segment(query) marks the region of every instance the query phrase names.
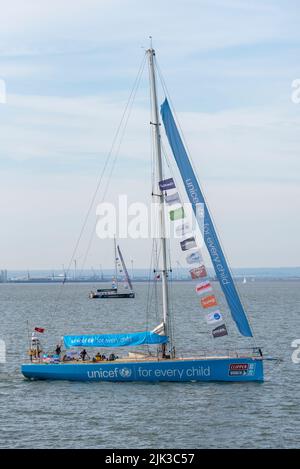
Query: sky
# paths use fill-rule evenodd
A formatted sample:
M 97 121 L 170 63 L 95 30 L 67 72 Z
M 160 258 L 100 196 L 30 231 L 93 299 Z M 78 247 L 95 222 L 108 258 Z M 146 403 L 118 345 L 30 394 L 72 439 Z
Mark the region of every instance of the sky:
M 0 56 L 0 93 L 6 88 L 5 103 L 0 98 L 0 269 L 58 269 L 69 264 L 108 154 L 151 35 L 158 62 L 228 259 L 232 267 L 275 267 L 300 265 L 299 233 L 300 223 L 300 162 L 300 103 L 292 99 L 293 81 L 300 78 L 299 45 L 300 36 L 299 23 L 300 5 L 298 1 L 236 0 L 171 0 L 147 2 L 143 0 L 13 0 L 1 3 Z M 117 201 L 117 194 L 127 194 L 129 202 L 146 202 L 150 200 L 151 182 L 148 73 L 145 68 L 115 163 L 104 175 L 84 232 L 75 254 L 79 266 L 112 268 L 113 248 L 111 240 L 99 240 L 95 234 L 88 252 L 89 239 L 95 231 L 96 205 L 103 201 Z M 145 240 L 121 239 L 126 260 L 132 259 L 136 268 L 149 266 L 150 242 Z M 105 189 L 110 171 L 112 175 L 106 194 Z

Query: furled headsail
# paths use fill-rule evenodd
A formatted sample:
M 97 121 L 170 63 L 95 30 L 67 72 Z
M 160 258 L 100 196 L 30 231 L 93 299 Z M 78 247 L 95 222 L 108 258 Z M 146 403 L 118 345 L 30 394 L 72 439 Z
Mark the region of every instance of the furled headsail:
M 243 336 L 252 337 L 252 332 L 245 312 L 234 283 L 212 221 L 207 205 L 194 172 L 174 119 L 167 99 L 166 98 L 161 107 L 161 114 L 168 140 L 184 184 L 189 199 L 198 222 L 197 212 L 197 208 L 200 203 L 204 209 L 203 234 L 205 243 L 209 253 L 217 276 L 231 312 L 232 317 L 237 325 L 239 331 Z
M 77 347 L 116 347 L 161 344 L 168 342 L 168 337 L 164 335 L 160 335 L 154 332 L 145 331 L 143 332 L 116 334 L 107 334 L 85 335 L 70 335 L 64 336 L 64 344 L 66 348 Z

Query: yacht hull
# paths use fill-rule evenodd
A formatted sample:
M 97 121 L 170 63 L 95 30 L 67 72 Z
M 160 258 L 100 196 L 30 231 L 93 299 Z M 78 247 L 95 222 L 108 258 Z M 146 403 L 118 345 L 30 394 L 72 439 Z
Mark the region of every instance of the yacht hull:
M 108 294 L 110 295 L 103 293 L 94 293 L 96 294 L 91 294 L 90 297 L 92 299 L 100 299 L 98 298 L 105 299 L 112 299 L 129 298 L 135 298 L 135 294 L 133 293 L 124 293 Z
M 184 359 L 120 361 L 93 363 L 78 363 L 38 364 L 26 364 L 22 365 L 21 371 L 26 378 L 36 380 L 59 380 L 82 381 L 101 381 L 124 382 L 136 381 L 137 382 L 179 382 L 202 381 L 229 381 L 233 382 L 246 381 L 264 381 L 263 366 L 263 360 L 257 357 L 233 358 L 221 358 L 206 358 Z

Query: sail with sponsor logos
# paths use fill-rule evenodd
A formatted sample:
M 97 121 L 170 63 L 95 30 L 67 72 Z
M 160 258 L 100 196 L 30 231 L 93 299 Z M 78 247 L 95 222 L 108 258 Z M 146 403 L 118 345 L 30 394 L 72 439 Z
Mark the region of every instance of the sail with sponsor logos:
M 203 320 L 209 327 L 210 334 L 213 339 L 221 337 L 227 336 L 228 332 L 224 317 L 219 308 L 218 301 L 208 274 L 208 270 L 205 264 L 203 254 L 201 249 L 203 242 L 200 246 L 199 236 L 194 227 L 191 210 L 184 210 L 183 204 L 177 190 L 177 185 L 172 177 L 160 182 L 160 187 L 164 188 L 163 192 L 169 220 L 177 224 L 174 231 L 178 234 L 176 240 L 179 236 L 179 244 L 181 251 L 181 255 L 179 255 L 181 261 L 181 265 L 186 268 L 188 276 L 195 285 L 196 294 L 200 297 L 198 304 L 203 313 Z M 203 232 L 203 222 L 204 210 L 197 210 L 197 218 L 199 222 L 200 233 Z M 183 215 L 177 218 L 173 216 L 174 211 Z M 174 192 L 176 195 L 176 204 L 174 208 L 173 197 Z M 185 226 L 184 230 L 180 230 L 181 226 Z M 218 328 L 222 324 L 222 331 Z M 172 200 L 172 204 L 170 204 L 169 200 Z
M 201 190 L 186 150 L 177 127 L 167 99 L 166 98 L 161 107 L 161 114 L 168 140 L 170 145 L 189 199 L 197 220 L 197 207 L 200 203 L 204 210 L 204 241 L 208 250 L 214 269 L 228 304 L 232 317 L 235 322 L 240 333 L 244 336 L 249 337 L 253 336 L 252 331 L 245 312 L 237 291 L 229 268 L 219 240 L 205 199 Z M 185 244 L 186 240 L 181 243 Z

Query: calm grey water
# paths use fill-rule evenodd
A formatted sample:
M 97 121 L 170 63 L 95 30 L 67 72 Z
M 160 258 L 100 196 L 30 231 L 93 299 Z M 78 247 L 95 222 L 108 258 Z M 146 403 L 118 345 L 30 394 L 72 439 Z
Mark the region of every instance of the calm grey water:
M 300 282 L 293 281 L 277 282 L 249 282 L 239 287 L 259 343 L 269 355 L 283 358 L 281 363 L 265 362 L 265 380 L 264 384 L 250 383 L 164 383 L 160 384 L 138 383 L 27 382 L 20 373 L 20 365 L 26 357 L 27 339 L 27 319 L 30 328 L 34 326 L 46 327 L 47 333 L 42 336 L 46 346 L 53 347 L 63 333 L 114 332 L 139 330 L 156 324 L 155 311 L 146 316 L 147 285 L 136 284 L 137 296 L 135 300 L 89 300 L 87 296 L 92 286 L 85 284 L 65 285 L 57 311 L 53 314 L 60 285 L 0 285 L 0 307 L 1 313 L 0 338 L 5 340 L 7 347 L 7 363 L 0 365 L 0 448 L 221 448 L 282 448 L 299 447 L 300 437 L 299 421 L 300 413 L 299 377 L 300 365 L 293 364 L 291 342 L 300 337 L 299 319 L 300 309 Z M 176 345 L 178 352 L 192 352 L 212 347 L 197 300 L 190 284 L 174 283 L 172 290 Z M 238 338 L 234 324 L 228 320 L 229 339 L 219 339 L 218 348 L 249 345 Z

